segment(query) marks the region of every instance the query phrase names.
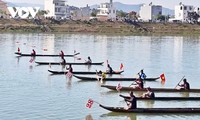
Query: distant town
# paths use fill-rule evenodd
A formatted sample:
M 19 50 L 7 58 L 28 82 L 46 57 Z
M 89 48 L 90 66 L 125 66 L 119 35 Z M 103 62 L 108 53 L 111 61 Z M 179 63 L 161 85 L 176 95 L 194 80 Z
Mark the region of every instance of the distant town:
M 146 22 L 163 22 L 161 21 L 170 22 L 181 22 L 196 23 L 200 21 L 199 16 L 200 18 L 200 8 L 189 5 L 185 5 L 185 4 L 181 2 L 177 5 L 175 6 L 174 15 L 163 15 L 163 10 L 162 5 L 154 5 L 152 2 L 147 4 L 141 4 L 139 12 L 133 10 L 128 12 L 123 11 L 121 10 L 117 10 L 113 3 L 113 0 L 111 0 L 106 3 L 102 3 L 96 8 L 92 8 L 91 10 L 90 6 L 86 5 L 86 7 L 82 7 L 80 8 L 68 5 L 66 0 L 45 0 L 44 5 L 44 10 L 39 10 L 38 13 L 37 17 L 40 18 L 44 18 L 42 17 L 49 18 L 59 20 L 69 19 L 76 20 L 83 20 L 89 21 L 87 20 L 95 19 L 101 21 L 108 21 L 106 20 L 112 21 L 128 19 L 128 20 Z M 3 18 L 11 18 L 10 11 L 6 8 L 8 8 L 7 3 L 1 0 L 0 1 L 0 17 Z M 28 18 L 31 19 L 31 16 Z M 15 18 L 19 18 L 19 16 L 17 17 Z

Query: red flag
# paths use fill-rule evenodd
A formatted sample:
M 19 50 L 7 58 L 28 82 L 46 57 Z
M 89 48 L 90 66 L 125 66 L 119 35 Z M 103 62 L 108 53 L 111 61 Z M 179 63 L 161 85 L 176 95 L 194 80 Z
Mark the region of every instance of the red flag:
M 120 69 L 121 71 L 123 68 L 123 64 L 121 62 Z
M 164 81 L 166 80 L 165 77 L 164 73 L 160 75 L 161 80 Z
M 66 76 L 70 78 L 72 77 L 73 73 L 69 72 L 67 72 Z
M 92 99 L 89 99 L 86 105 L 86 107 L 91 108 L 94 102 Z
M 116 90 L 119 91 L 120 91 L 122 87 L 120 83 L 118 83 L 117 87 L 116 85 Z

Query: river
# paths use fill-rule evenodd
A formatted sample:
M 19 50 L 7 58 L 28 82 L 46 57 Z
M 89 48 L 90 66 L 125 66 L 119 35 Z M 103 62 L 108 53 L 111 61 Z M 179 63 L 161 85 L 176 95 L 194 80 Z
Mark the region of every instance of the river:
M 48 69 L 59 70 L 65 69 L 61 66 L 53 66 L 52 64 L 50 69 L 48 65 L 39 66 L 35 63 L 30 63 L 30 57 L 18 57 L 14 53 L 19 47 L 22 53 L 31 53 L 33 48 L 39 54 L 58 54 L 62 50 L 66 54 L 71 54 L 75 51 L 81 53 L 77 57 L 81 59 L 67 57 L 65 61 L 72 62 L 84 62 L 87 57 L 90 56 L 93 62 L 104 62 L 104 66 L 73 66 L 74 71 L 85 71 L 106 70 L 106 62 L 107 60 L 114 70 L 119 70 L 121 62 L 124 66 L 124 73 L 121 75 L 115 75 L 111 77 L 137 77 L 137 74 L 142 68 L 148 77 L 158 77 L 164 72 L 167 81 L 162 85 L 160 79 L 155 82 L 146 82 L 144 86 L 174 88 L 184 75 L 190 84 L 191 88 L 200 88 L 199 80 L 200 76 L 200 36 L 118 36 L 104 35 L 82 34 L 53 34 L 31 33 L 0 33 L 0 63 L 0 118 L 3 120 L 33 120 L 37 119 L 44 120 L 82 120 L 86 119 L 101 120 L 153 120 L 157 119 L 162 120 L 187 120 L 185 119 L 195 120 L 199 119 L 200 115 L 198 114 L 122 114 L 110 112 L 99 107 L 95 102 L 91 108 L 86 108 L 86 103 L 90 98 L 104 105 L 113 106 L 126 106 L 126 104 L 117 92 L 113 92 L 105 88 L 100 87 L 101 83 L 97 81 L 91 82 L 83 82 L 73 77 L 70 79 L 64 75 L 52 75 L 47 71 Z M 151 102 L 138 101 L 138 107 L 144 107 L 148 108 L 159 107 L 200 107 L 200 101 L 149 101 Z M 200 93 L 156 93 L 156 96 L 200 96 Z M 36 57 L 35 61 L 60 61 L 60 57 Z M 120 81 L 121 85 L 127 86 L 132 83 Z M 103 84 L 116 85 L 120 82 L 107 82 Z M 138 96 L 143 93 L 133 93 Z M 127 95 L 127 92 L 122 92 L 121 94 Z

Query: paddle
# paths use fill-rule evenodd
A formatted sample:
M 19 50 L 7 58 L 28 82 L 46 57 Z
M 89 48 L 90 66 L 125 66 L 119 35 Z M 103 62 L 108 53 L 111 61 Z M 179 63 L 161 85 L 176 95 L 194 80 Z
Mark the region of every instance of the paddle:
M 130 83 L 132 84 L 128 86 L 130 87 L 132 85 L 136 85 L 138 84 Z M 139 75 L 140 71 L 145 69 L 141 69 L 136 75 Z M 134 82 L 135 82 L 135 81 L 134 80 Z
M 186 76 L 183 76 L 181 80 L 179 82 L 175 87 L 174 89 L 176 89 L 176 88 L 184 78 Z

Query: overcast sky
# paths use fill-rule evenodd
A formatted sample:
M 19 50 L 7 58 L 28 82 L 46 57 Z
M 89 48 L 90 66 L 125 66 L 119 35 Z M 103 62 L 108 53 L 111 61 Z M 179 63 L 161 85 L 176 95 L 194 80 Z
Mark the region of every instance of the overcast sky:
M 162 5 L 164 7 L 171 8 L 169 9 L 174 9 L 174 6 L 179 4 L 181 1 L 183 4 L 196 6 L 200 7 L 200 0 L 113 0 L 113 2 L 119 2 L 127 4 L 139 4 L 143 3 L 150 4 L 148 3 L 153 2 L 153 4 L 158 5 Z M 67 0 L 69 5 L 73 5 L 79 7 L 83 7 L 87 5 L 87 4 L 90 5 L 91 5 L 107 2 L 111 1 L 109 0 Z M 2 1 L 16 2 L 27 3 L 44 4 L 44 0 L 4 0 Z

